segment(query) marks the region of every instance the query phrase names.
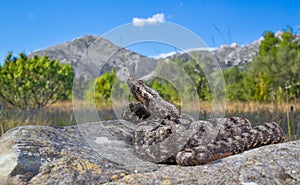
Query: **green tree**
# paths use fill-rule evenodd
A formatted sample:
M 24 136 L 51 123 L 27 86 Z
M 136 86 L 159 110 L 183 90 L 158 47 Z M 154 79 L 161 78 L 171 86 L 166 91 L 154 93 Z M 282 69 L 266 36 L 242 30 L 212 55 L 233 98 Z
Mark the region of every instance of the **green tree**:
M 176 90 L 170 83 L 165 80 L 159 78 L 155 78 L 155 79 L 150 80 L 145 83 L 147 84 L 157 91 L 161 97 L 165 100 L 177 105 L 181 104 L 180 103 L 180 98 L 177 91 Z
M 244 74 L 242 69 L 238 66 L 234 66 L 234 67 L 226 69 L 223 70 L 223 74 L 226 82 L 226 94 L 228 99 L 231 100 L 247 100 L 247 98 L 245 90 L 243 87 L 244 85 L 244 80 L 243 82 L 244 76 Z
M 10 104 L 23 110 L 29 110 L 42 109 L 60 100 L 68 100 L 71 96 L 73 79 L 74 75 L 71 65 L 67 64 L 61 64 L 55 60 L 51 60 L 46 56 L 41 57 L 35 56 L 30 58 L 23 53 L 20 53 L 18 57 L 14 57 L 10 52 L 4 60 L 4 65 L 0 67 L 0 97 Z
M 270 32 L 266 32 L 264 35 L 264 39 L 261 44 L 258 56 L 254 58 L 250 65 L 251 68 L 250 73 L 251 78 L 254 79 L 255 87 L 253 90 L 255 100 L 264 100 L 268 101 L 278 99 L 282 99 L 282 90 L 288 86 L 293 85 L 299 83 L 299 72 L 300 68 L 299 57 L 299 44 L 293 40 L 293 35 L 290 29 L 281 34 L 280 38 L 275 37 L 274 33 Z M 298 88 L 293 88 L 292 94 L 298 94 L 299 90 Z
M 121 84 L 117 79 L 114 69 L 112 69 L 111 72 L 106 72 L 95 80 L 90 81 L 88 90 L 85 92 L 85 96 L 87 99 L 91 99 L 91 98 L 96 102 L 96 106 L 99 107 L 105 107 L 111 104 L 111 100 L 112 90 L 114 83 L 116 83 L 115 86 L 116 89 L 114 89 L 117 94 L 118 92 L 117 96 L 121 96 L 124 95 L 125 88 L 125 84 Z
M 260 45 L 258 55 L 249 63 L 245 65 L 224 69 L 223 72 L 225 78 L 227 91 L 227 96 L 229 100 L 241 100 L 248 101 L 246 100 L 263 101 L 278 101 L 286 100 L 286 96 L 299 98 L 300 92 L 300 44 L 292 33 L 291 28 L 281 33 L 277 38 L 273 32 L 264 32 L 264 39 Z
M 200 99 L 203 100 L 210 100 L 211 98 L 211 94 L 208 82 L 206 77 L 203 71 L 204 70 L 209 74 L 213 75 L 213 71 L 211 66 L 207 66 L 203 64 L 210 63 L 203 60 L 207 60 L 197 52 L 193 52 L 188 55 L 189 56 L 187 61 L 186 58 L 180 59 L 182 58 L 176 58 L 168 62 L 171 63 L 169 64 L 174 63 L 180 66 L 184 71 L 191 79 L 195 85 L 196 87 L 197 93 Z M 178 85 L 183 85 L 184 93 L 183 95 L 188 97 L 191 96 L 191 91 L 191 87 L 185 86 L 185 83 L 187 79 L 184 79 L 183 76 L 178 75 L 174 78 Z
M 278 68 L 276 82 L 278 83 L 278 87 L 283 88 L 288 88 L 289 86 L 292 87 L 289 92 L 288 96 L 294 96 L 299 98 L 299 87 L 300 77 L 299 73 L 300 69 L 300 62 L 299 58 L 300 54 L 300 47 L 299 43 L 295 42 L 293 39 L 293 35 L 291 31 L 290 30 L 282 33 L 282 41 L 283 42 L 279 43 L 278 49 L 279 47 L 278 52 L 276 56 L 278 61 Z

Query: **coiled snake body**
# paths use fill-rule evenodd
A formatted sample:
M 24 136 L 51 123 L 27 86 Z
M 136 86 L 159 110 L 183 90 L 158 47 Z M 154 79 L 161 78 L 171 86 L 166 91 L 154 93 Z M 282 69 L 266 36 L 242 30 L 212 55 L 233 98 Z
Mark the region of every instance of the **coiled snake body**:
M 130 77 L 127 82 L 131 92 L 140 103 L 131 102 L 123 107 L 122 117 L 126 120 L 137 123 L 137 129 L 134 136 L 134 146 L 137 154 L 142 158 L 149 161 L 157 163 L 166 163 L 187 166 L 205 164 L 212 161 L 228 156 L 242 152 L 246 150 L 264 145 L 278 143 L 284 140 L 282 129 L 274 122 L 263 124 L 252 128 L 250 123 L 247 119 L 238 117 L 224 118 L 205 120 L 194 120 L 190 115 L 181 114 L 175 106 L 168 102 L 162 99 L 156 91 L 144 84 L 141 80 L 135 81 L 133 77 Z

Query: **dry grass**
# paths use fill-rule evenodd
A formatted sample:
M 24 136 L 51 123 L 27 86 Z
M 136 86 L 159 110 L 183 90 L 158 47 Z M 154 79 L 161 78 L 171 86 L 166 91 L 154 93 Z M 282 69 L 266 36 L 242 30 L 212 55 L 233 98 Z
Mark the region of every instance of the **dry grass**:
M 285 103 L 280 103 L 278 104 L 274 103 L 244 102 L 246 103 L 238 102 L 228 102 L 227 105 L 226 116 L 230 117 L 231 116 L 235 116 L 242 117 L 246 118 L 250 120 L 253 126 L 261 124 L 267 122 L 276 122 L 282 127 L 285 134 L 287 140 L 293 140 L 300 139 L 300 102 L 290 103 L 289 104 Z
M 300 139 L 300 102 L 289 104 L 283 103 L 279 104 L 269 103 L 247 102 L 226 102 L 226 106 L 225 117 L 235 116 L 242 117 L 249 119 L 254 126 L 266 122 L 276 122 L 282 127 L 288 140 Z M 25 125 L 38 125 L 59 126 L 72 125 L 76 124 L 76 120 L 74 119 L 72 102 L 60 102 L 53 105 L 49 108 L 45 110 L 33 113 L 16 110 L 8 107 L 5 114 L 0 120 L 1 122 L 0 126 L 1 136 L 6 131 L 16 126 Z M 102 106 L 97 108 L 101 118 L 105 120 L 111 119 L 115 119 L 114 113 L 111 106 Z M 200 119 L 208 119 L 211 111 L 211 103 L 207 102 L 200 102 Z M 86 105 L 79 102 L 79 106 L 86 110 Z M 120 108 L 123 105 L 116 103 L 114 107 Z

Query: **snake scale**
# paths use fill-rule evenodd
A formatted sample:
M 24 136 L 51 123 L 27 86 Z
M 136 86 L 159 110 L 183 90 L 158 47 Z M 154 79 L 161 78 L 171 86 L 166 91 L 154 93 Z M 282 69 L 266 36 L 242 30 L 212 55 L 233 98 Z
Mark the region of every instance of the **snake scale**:
M 133 140 L 136 153 L 143 159 L 156 163 L 171 164 L 176 164 L 184 166 L 189 166 L 205 164 L 218 159 L 242 152 L 246 150 L 265 145 L 278 143 L 284 141 L 283 132 L 281 128 L 274 122 L 263 124 L 252 128 L 250 123 L 247 119 L 238 117 L 224 118 L 220 118 L 205 120 L 196 120 L 191 116 L 185 114 L 181 114 L 179 110 L 172 104 L 162 99 L 158 93 L 153 89 L 147 86 L 143 81 L 134 79 L 131 75 L 127 82 L 131 92 L 138 102 L 130 102 L 123 107 L 122 115 L 123 119 L 133 122 L 137 124 L 137 129 L 135 132 Z

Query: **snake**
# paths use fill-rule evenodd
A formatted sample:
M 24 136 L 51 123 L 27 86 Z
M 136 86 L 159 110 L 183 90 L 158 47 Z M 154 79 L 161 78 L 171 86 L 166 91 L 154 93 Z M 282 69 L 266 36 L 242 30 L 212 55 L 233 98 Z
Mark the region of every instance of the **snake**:
M 157 91 L 148 86 L 141 80 L 136 80 L 132 75 L 128 78 L 127 83 L 131 93 L 137 102 L 130 102 L 123 106 L 121 115 L 123 119 L 132 122 L 137 125 L 133 138 L 133 143 L 136 154 L 144 160 L 160 164 L 175 164 L 183 166 L 190 166 L 201 165 L 251 149 L 265 145 L 279 143 L 284 141 L 283 130 L 277 123 L 273 122 L 266 123 L 253 127 L 248 119 L 239 117 L 216 118 L 205 120 L 196 120 L 191 116 L 187 114 L 181 113 L 179 109 L 174 105 L 162 98 Z

